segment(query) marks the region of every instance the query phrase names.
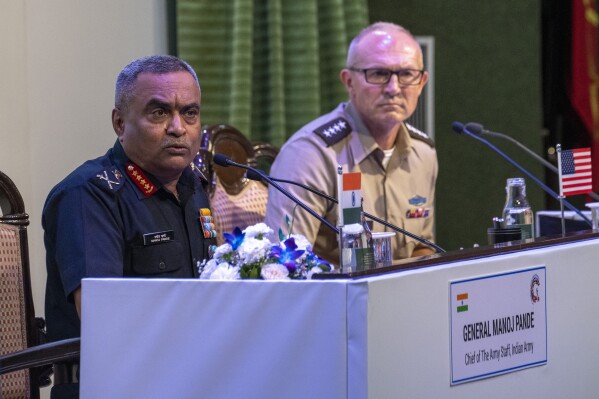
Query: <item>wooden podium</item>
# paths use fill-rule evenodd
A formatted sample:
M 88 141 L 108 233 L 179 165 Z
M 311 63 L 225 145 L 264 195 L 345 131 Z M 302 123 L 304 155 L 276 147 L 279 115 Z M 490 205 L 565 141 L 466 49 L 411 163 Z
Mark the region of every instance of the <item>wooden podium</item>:
M 127 279 L 87 279 L 83 281 L 81 367 L 81 398 L 299 398 L 456 398 L 496 398 L 533 396 L 547 398 L 590 398 L 599 392 L 597 373 L 599 316 L 599 233 L 587 233 L 508 246 L 488 247 L 433 256 L 370 272 L 313 281 L 226 281 Z M 546 274 L 547 361 L 544 365 L 459 385 L 450 385 L 450 281 L 543 266 Z

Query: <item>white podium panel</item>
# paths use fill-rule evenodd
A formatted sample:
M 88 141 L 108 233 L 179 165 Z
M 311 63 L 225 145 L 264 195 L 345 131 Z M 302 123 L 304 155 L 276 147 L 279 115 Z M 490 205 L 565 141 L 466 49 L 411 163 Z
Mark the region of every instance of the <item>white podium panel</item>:
M 353 399 L 416 398 L 518 398 L 530 395 L 546 398 L 590 398 L 599 393 L 597 332 L 599 327 L 599 300 L 595 290 L 599 285 L 599 238 L 585 240 L 465 260 L 351 280 L 270 282 L 264 281 L 230 281 L 107 279 L 90 279 L 83 282 L 81 394 L 85 398 L 347 398 Z M 450 282 L 542 266 L 546 272 L 547 364 L 460 385 L 450 385 Z
M 475 398 L 498 399 L 527 397 L 532 391 L 534 397 L 551 398 L 586 399 L 596 397 L 599 387 L 598 369 L 599 347 L 596 336 L 599 329 L 599 296 L 595 291 L 599 283 L 599 239 L 590 240 L 458 262 L 369 278 L 357 283 L 367 285 L 368 296 L 367 309 L 358 311 L 366 315 L 361 325 L 367 343 L 362 349 L 367 360 L 366 364 L 354 364 L 349 357 L 349 371 L 360 369 L 354 375 L 365 375 L 366 392 L 349 389 L 349 398 L 433 398 L 456 399 Z M 450 385 L 449 281 L 464 279 L 523 269 L 542 265 L 546 265 L 547 315 L 547 364 L 491 378 L 454 386 Z
M 300 281 L 277 282 L 259 281 L 237 281 L 217 282 L 193 280 L 110 279 L 92 279 L 83 281 L 82 321 L 81 398 L 99 398 L 122 399 L 145 398 L 346 398 L 346 285 L 340 281 L 320 282 L 313 284 Z

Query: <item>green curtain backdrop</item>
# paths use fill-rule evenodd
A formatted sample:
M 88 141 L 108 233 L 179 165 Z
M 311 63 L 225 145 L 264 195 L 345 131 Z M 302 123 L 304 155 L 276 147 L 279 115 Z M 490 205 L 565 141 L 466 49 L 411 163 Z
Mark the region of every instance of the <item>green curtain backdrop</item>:
M 346 99 L 347 94 L 338 77 L 340 69 L 345 65 L 346 49 L 352 37 L 368 24 L 367 0 L 178 0 L 176 9 L 177 27 L 177 54 L 196 68 L 202 89 L 202 124 L 228 123 L 236 127 L 253 140 L 270 142 L 279 146 L 297 129 L 316 117 L 334 108 L 337 103 Z

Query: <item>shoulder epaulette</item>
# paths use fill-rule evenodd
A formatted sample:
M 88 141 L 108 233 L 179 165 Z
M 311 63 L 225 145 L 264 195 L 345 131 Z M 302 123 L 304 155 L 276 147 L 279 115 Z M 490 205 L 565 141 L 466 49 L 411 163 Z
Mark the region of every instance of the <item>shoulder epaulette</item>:
M 317 135 L 322 138 L 328 147 L 335 144 L 340 141 L 351 133 L 352 129 L 349 123 L 343 118 L 339 117 L 330 121 L 313 130 Z
M 123 185 L 123 176 L 119 169 L 114 166 L 101 170 L 97 174 L 91 178 L 92 182 L 101 188 L 107 191 L 117 192 Z
M 406 127 L 407 128 L 410 135 L 413 139 L 416 139 L 424 142 L 434 148 L 434 140 L 425 133 L 407 123 L 405 123 Z

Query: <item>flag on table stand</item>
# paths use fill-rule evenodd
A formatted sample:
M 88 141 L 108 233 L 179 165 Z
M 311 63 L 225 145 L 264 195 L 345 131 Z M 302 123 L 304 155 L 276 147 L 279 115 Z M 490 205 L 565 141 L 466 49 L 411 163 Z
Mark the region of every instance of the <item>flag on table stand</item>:
M 562 197 L 579 194 L 584 194 L 593 191 L 592 179 L 591 148 L 580 148 L 582 149 L 564 150 L 558 151 L 558 166 L 560 189 L 560 195 Z
M 338 224 L 341 226 L 356 223 L 360 223 L 361 212 L 362 208 L 361 177 L 361 173 L 357 172 L 352 173 L 338 173 L 338 191 L 339 211 Z

